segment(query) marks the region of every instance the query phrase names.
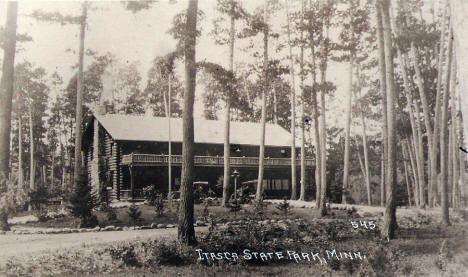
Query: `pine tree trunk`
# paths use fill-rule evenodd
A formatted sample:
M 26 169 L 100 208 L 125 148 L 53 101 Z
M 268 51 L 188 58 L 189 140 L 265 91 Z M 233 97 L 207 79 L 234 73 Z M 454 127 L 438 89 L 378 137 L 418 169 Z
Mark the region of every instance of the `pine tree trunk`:
M 406 184 L 408 197 L 408 205 L 411 206 L 412 206 L 411 199 L 411 193 L 409 181 L 408 164 L 407 165 L 408 156 L 406 152 L 404 144 L 402 144 L 403 155 L 403 159 L 405 175 Z
M 451 128 L 451 126 L 448 126 L 448 148 L 447 153 L 448 151 L 447 166 L 447 184 L 449 196 L 449 207 L 454 207 L 453 188 L 453 161 L 452 157 L 453 153 L 452 149 L 453 149 L 452 139 L 453 139 Z
M 415 206 L 420 206 L 419 195 L 419 180 L 418 173 L 417 162 L 414 155 L 412 150 L 411 150 L 410 142 L 408 140 L 406 144 L 407 146 L 407 151 L 409 154 L 411 165 L 412 170 L 413 172 L 414 180 L 413 185 L 414 183 L 413 190 Z M 414 142 L 414 137 L 410 140 Z M 413 147 L 414 150 L 417 147 Z M 413 143 L 411 143 L 411 144 L 415 144 Z
M 82 159 L 81 155 L 82 127 L 82 103 L 83 99 L 84 79 L 83 74 L 84 52 L 84 43 L 86 26 L 87 18 L 87 9 L 88 3 L 83 1 L 82 8 L 82 13 L 80 21 L 80 33 L 79 54 L 77 82 L 76 112 L 75 123 L 75 141 L 74 164 L 74 177 L 73 186 L 76 187 L 79 181 Z
M 380 182 L 381 180 L 380 189 L 380 201 L 381 205 L 386 202 L 384 201 L 385 193 L 385 158 L 384 153 L 382 150 L 381 157 L 381 171 Z
M 315 51 L 315 47 L 312 42 L 310 45 L 311 50 L 312 70 L 312 89 L 313 87 L 312 96 L 313 123 L 315 146 L 315 173 L 316 197 L 316 209 L 318 210 L 320 206 L 321 185 L 320 181 L 321 179 L 321 175 L 320 171 L 321 167 L 321 153 L 319 127 L 319 115 L 317 102 L 316 77 L 316 64 Z
M 452 191 L 453 207 L 460 207 L 460 203 L 459 192 L 460 190 L 458 185 L 459 175 L 459 158 L 460 152 L 458 148 L 458 144 L 456 128 L 457 121 L 456 117 L 456 113 L 457 109 L 456 108 L 455 93 L 455 89 L 453 86 L 451 101 L 451 130 L 452 138 L 451 142 L 452 146 L 451 150 L 452 152 L 452 156 L 451 154 L 453 172 L 452 175 L 453 176 L 452 181 L 452 186 L 453 190 Z M 456 69 L 456 60 L 453 60 L 454 66 Z M 452 79 L 456 79 L 456 74 L 453 74 Z
M 225 207 L 227 206 L 229 198 L 230 178 L 230 123 L 231 95 L 229 94 L 225 96 L 224 127 L 224 161 L 223 184 L 223 191 L 222 206 Z M 229 56 L 229 70 L 234 74 L 234 55 L 235 33 L 235 29 L 234 6 L 234 0 L 231 0 L 230 3 L 231 7 L 230 26 L 230 33 Z
M 51 170 L 50 179 L 50 186 L 51 188 L 55 188 L 55 179 L 54 181 L 55 175 L 55 148 L 52 152 Z
M 380 90 L 382 97 L 382 133 L 383 149 L 385 174 L 388 175 L 387 168 L 388 146 L 387 108 L 387 85 L 385 67 L 386 69 L 385 60 L 384 41 L 383 30 L 382 13 L 380 7 L 379 0 L 375 1 L 376 9 L 377 33 L 378 49 L 379 55 L 378 60 L 380 77 L 379 80 L 380 86 Z M 381 191 L 381 206 L 384 206 L 386 202 L 386 193 L 387 189 L 386 180 L 386 176 L 382 176 L 383 181 Z
M 432 178 L 432 172 L 436 172 L 436 158 L 435 153 L 433 149 L 433 142 L 434 138 L 430 121 L 431 120 L 429 108 L 423 84 L 422 74 L 418 62 L 418 58 L 415 47 L 413 41 L 411 44 L 411 51 L 410 51 L 417 79 L 417 84 L 420 97 L 422 105 L 427 138 L 428 142 L 428 150 L 429 162 L 430 170 L 428 188 L 428 200 L 429 206 L 431 203 L 431 199 L 433 199 L 433 187 L 436 180 Z M 425 205 L 425 198 L 423 203 Z
M 455 75 L 455 68 L 452 63 L 452 39 L 449 39 L 447 47 L 448 50 L 447 57 L 446 73 L 444 79 L 445 86 L 443 98 L 442 114 L 441 123 L 440 145 L 441 149 L 441 177 L 442 181 L 441 186 L 441 195 L 442 223 L 446 225 L 450 225 L 449 215 L 448 182 L 448 151 L 447 144 L 448 106 L 448 102 L 449 98 L 450 90 L 454 90 L 455 81 L 452 84 L 450 77 L 451 74 Z M 452 36 L 452 29 L 450 25 L 449 34 L 449 38 L 453 37 Z
M 368 206 L 372 205 L 371 193 L 370 172 L 369 158 L 367 141 L 366 124 L 363 109 L 362 100 L 360 103 L 360 110 L 362 129 L 363 150 L 364 152 L 365 174 L 366 186 L 367 192 L 367 196 Z M 358 85 L 359 98 L 360 97 L 361 99 L 361 93 L 360 72 L 360 65 L 358 64 L 357 68 L 356 77 Z
M 392 42 L 389 10 L 390 8 L 390 0 L 383 0 L 381 4 L 382 10 L 383 35 L 384 39 L 385 66 L 387 89 L 387 111 L 388 143 L 387 172 L 387 180 L 386 184 L 388 185 L 386 204 L 386 208 L 384 218 L 384 226 L 382 230 L 382 237 L 389 239 L 394 239 L 394 232 L 397 226 L 396 217 L 396 185 L 397 181 L 396 174 L 396 141 L 395 118 L 395 101 L 394 80 L 393 65 Z
M 305 187 L 306 185 L 306 173 L 305 160 L 306 156 L 305 145 L 305 106 L 306 104 L 304 92 L 304 81 L 305 77 L 304 66 L 304 54 L 303 31 L 301 27 L 300 35 L 301 42 L 300 45 L 300 77 L 301 103 L 302 101 L 301 108 L 301 118 L 300 122 L 301 130 L 301 158 L 300 160 L 301 164 L 300 166 L 301 170 L 300 185 L 301 183 L 300 191 L 300 195 L 299 200 L 305 201 L 306 195 L 305 197 L 306 191 Z M 304 0 L 301 0 L 301 26 L 303 26 L 304 22 Z
M 91 173 L 91 186 L 93 193 L 97 193 L 101 192 L 100 184 L 101 184 L 99 176 L 99 124 L 98 120 L 94 117 L 93 126 L 93 137 L 92 152 Z
M 287 30 L 289 49 L 290 74 L 291 80 L 291 126 L 291 184 L 291 200 L 296 200 L 297 194 L 296 166 L 296 131 L 296 107 L 295 82 L 294 59 L 292 52 L 292 46 L 290 25 L 290 21 L 291 21 L 289 13 L 288 0 L 286 2 L 287 24 Z
M 18 186 L 23 189 L 24 183 L 23 184 L 24 180 L 23 161 L 23 144 L 22 137 L 23 139 L 22 132 L 22 117 L 20 114 L 18 117 Z
M 440 42 L 439 50 L 438 65 L 438 74 L 436 91 L 436 95 L 434 115 L 434 122 L 433 145 L 433 150 L 435 154 L 433 158 L 438 154 L 439 140 L 440 132 L 439 128 L 440 124 L 440 117 L 441 113 L 440 108 L 440 103 L 442 87 L 443 77 L 443 70 L 445 47 L 445 41 L 447 21 L 447 7 L 444 7 L 444 10 L 442 18 L 442 22 Z M 432 199 L 428 200 L 430 201 L 429 205 L 432 207 L 436 205 L 436 201 L 438 193 L 438 186 L 436 185 L 438 178 L 438 174 L 437 170 L 430 173 L 432 174 L 431 179 L 436 180 L 434 184 L 433 191 Z M 447 56 L 447 60 L 449 59 Z M 442 184 L 438 184 L 439 186 Z
M 464 153 L 460 153 L 458 157 L 459 159 L 459 178 L 458 182 L 459 186 L 459 197 L 461 201 L 460 206 L 463 207 L 465 206 L 465 195 L 466 197 L 465 190 L 465 157 Z M 460 115 L 458 120 L 457 121 L 458 125 L 459 139 L 460 146 L 464 146 L 463 128 L 462 115 Z M 461 95 L 458 96 L 460 96 L 459 103 L 459 108 L 461 112 Z
M 262 95 L 261 125 L 260 151 L 259 152 L 259 168 L 257 181 L 256 196 L 256 200 L 259 201 L 263 198 L 263 188 L 264 166 L 265 138 L 266 111 L 266 100 L 268 93 L 268 38 L 269 34 L 268 19 L 268 0 L 266 0 L 264 5 L 264 18 L 266 26 L 264 32 L 264 59 L 263 63 L 264 85 L 264 89 Z
M 275 84 L 275 86 L 273 90 L 273 122 L 274 124 L 278 124 L 278 117 L 277 112 L 278 114 L 277 97 L 277 84 Z
M 347 97 L 346 119 L 345 134 L 345 151 L 344 155 L 343 178 L 343 188 L 342 203 L 347 205 L 347 195 L 349 192 L 348 188 L 349 184 L 348 184 L 350 160 L 350 137 L 351 115 L 352 106 L 353 84 L 353 59 L 354 58 L 350 57 L 349 68 L 349 91 Z
M 416 121 L 417 141 L 415 155 L 419 164 L 418 168 L 419 182 L 419 191 L 420 207 L 424 207 L 426 204 L 425 181 L 424 162 L 423 141 L 421 128 L 420 111 L 419 104 L 418 102 L 414 102 L 416 113 Z
M 0 175 L 8 176 L 10 170 L 9 166 L 10 156 L 10 141 L 11 123 L 12 99 L 14 88 L 14 64 L 16 45 L 16 35 L 17 19 L 18 3 L 14 1 L 9 1 L 7 9 L 7 16 L 4 31 L 3 58 L 2 74 L 0 82 L 0 164 Z
M 320 201 L 319 216 L 324 216 L 327 214 L 326 203 L 327 181 L 326 179 L 327 175 L 327 159 L 326 152 L 327 154 L 326 141 L 327 137 L 326 130 L 326 116 L 325 89 L 322 87 L 320 95 L 321 100 L 320 115 L 320 136 L 321 140 L 320 144 L 321 150 L 321 167 L 320 171 L 321 175 L 321 192 Z M 320 80 L 322 85 L 326 85 L 326 76 L 328 60 L 328 45 L 330 21 L 330 15 L 327 15 L 324 23 L 325 27 L 325 35 L 322 39 L 321 46 L 321 62 L 320 66 L 321 80 Z M 333 5 L 328 0 L 327 2 L 327 6 Z
M 194 168 L 194 128 L 193 111 L 196 82 L 196 32 L 198 5 L 198 0 L 190 0 L 188 3 L 186 29 L 184 40 L 185 72 L 185 86 L 184 97 L 183 120 L 183 134 L 182 157 L 181 182 L 181 188 L 180 205 L 178 223 L 178 238 L 181 243 L 189 245 L 196 244 L 194 225 L 194 199 L 193 190 Z
M 35 163 L 34 154 L 35 150 L 34 141 L 34 133 L 33 128 L 34 130 L 33 120 L 32 103 L 30 103 L 29 108 L 29 122 L 30 142 L 30 177 L 29 188 L 32 192 L 36 189 L 35 180 Z

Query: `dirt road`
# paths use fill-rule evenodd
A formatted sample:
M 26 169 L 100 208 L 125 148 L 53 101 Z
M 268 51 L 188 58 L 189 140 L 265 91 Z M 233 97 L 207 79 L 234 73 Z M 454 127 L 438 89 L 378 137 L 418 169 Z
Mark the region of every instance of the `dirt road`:
M 37 253 L 58 250 L 56 249 L 83 247 L 93 247 L 102 244 L 123 241 L 127 241 L 143 239 L 175 239 L 177 235 L 177 228 L 169 229 L 157 229 L 141 230 L 119 231 L 96 232 L 80 233 L 58 234 L 42 234 L 20 235 L 12 234 L 0 235 L 0 262 L 4 261 L 10 257 L 28 255 Z M 197 227 L 196 230 L 199 231 L 206 229 L 206 227 Z

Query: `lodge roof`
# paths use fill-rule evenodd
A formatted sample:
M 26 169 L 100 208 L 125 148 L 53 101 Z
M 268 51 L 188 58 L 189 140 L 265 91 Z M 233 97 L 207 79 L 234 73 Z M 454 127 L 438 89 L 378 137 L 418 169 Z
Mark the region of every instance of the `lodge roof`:
M 168 141 L 168 128 L 169 120 L 165 117 L 156 117 L 116 114 L 99 115 L 95 114 L 102 127 L 112 136 L 114 140 L 127 141 L 155 141 L 163 142 Z M 224 140 L 224 122 L 219 120 L 209 120 L 198 118 L 194 118 L 194 129 L 195 143 L 223 144 Z M 259 145 L 261 133 L 261 124 L 252 122 L 237 122 L 231 121 L 230 130 L 230 143 L 242 145 Z M 276 124 L 266 124 L 265 135 L 265 146 L 287 147 L 291 146 L 291 135 L 287 130 Z M 176 142 L 182 142 L 182 118 L 171 118 L 171 141 Z

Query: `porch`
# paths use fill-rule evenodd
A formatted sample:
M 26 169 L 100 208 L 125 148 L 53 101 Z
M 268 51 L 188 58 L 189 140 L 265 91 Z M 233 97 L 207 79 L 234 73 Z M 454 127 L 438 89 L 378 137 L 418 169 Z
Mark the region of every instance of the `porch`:
M 136 166 L 167 166 L 169 163 L 169 155 L 141 154 L 136 154 L 132 153 L 132 154 L 122 156 L 121 165 Z M 224 163 L 224 156 L 195 156 L 194 158 L 195 166 L 208 166 L 223 167 Z M 249 167 L 258 166 L 259 162 L 259 157 L 230 157 L 230 165 L 234 167 Z M 273 158 L 265 157 L 264 162 L 265 168 L 273 168 L 291 166 L 291 158 Z M 171 155 L 171 164 L 174 166 L 181 166 L 182 162 L 182 155 Z M 313 167 L 313 159 L 305 159 L 305 167 Z M 301 162 L 300 159 L 296 159 L 296 164 L 299 168 Z

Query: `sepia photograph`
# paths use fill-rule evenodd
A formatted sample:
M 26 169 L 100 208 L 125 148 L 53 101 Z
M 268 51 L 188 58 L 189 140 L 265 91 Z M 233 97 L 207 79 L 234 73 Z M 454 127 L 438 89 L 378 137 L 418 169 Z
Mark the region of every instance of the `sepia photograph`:
M 94 0 L 0 0 L 0 277 L 29 276 L 136 276 L 230 276 L 355 276 L 363 277 L 398 276 L 468 277 L 468 7 L 467 0 Z

